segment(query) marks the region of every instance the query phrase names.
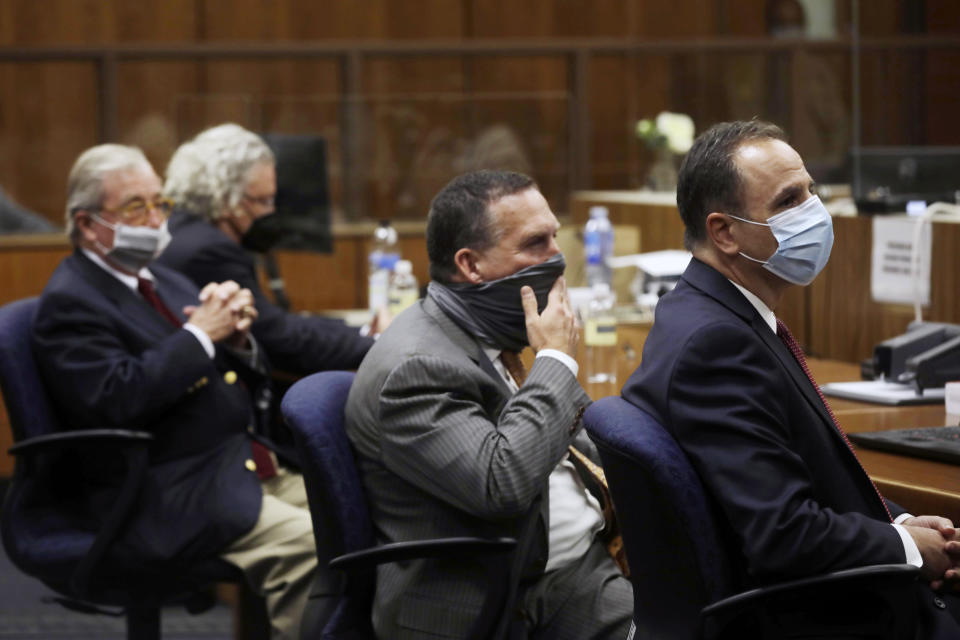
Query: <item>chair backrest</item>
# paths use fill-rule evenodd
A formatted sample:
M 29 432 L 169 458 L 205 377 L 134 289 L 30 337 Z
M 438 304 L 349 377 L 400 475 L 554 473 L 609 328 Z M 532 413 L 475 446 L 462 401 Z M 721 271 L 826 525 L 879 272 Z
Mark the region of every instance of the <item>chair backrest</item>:
M 345 371 L 329 371 L 312 374 L 298 381 L 285 394 L 281 404 L 281 412 L 296 441 L 313 520 L 318 559 L 318 572 L 324 572 L 330 559 L 343 554 L 374 546 L 374 537 L 366 500 L 352 450 L 344 429 L 344 409 L 354 373 Z M 374 586 L 373 573 L 364 579 L 353 576 L 348 580 L 337 572 L 331 572 L 327 602 L 321 605 L 324 609 L 323 638 L 373 637 L 370 621 L 370 608 Z
M 58 431 L 60 426 L 50 400 L 45 390 L 36 365 L 31 344 L 31 328 L 40 299 L 33 297 L 12 302 L 0 307 L 0 384 L 15 441 Z
M 695 638 L 700 609 L 736 591 L 736 576 L 726 542 L 702 483 L 675 439 L 650 415 L 619 397 L 606 397 L 592 404 L 584 414 L 585 427 L 598 448 L 618 516 L 631 569 L 631 578 L 634 588 L 634 616 L 638 626 L 637 638 Z

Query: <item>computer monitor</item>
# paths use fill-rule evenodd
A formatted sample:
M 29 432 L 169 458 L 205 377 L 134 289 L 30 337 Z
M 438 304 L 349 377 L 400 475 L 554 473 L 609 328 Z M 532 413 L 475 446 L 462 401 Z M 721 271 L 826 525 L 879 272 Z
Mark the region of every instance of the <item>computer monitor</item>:
M 330 203 L 327 164 L 326 144 L 323 138 L 313 135 L 265 133 L 262 137 L 272 150 L 276 160 L 277 190 L 275 203 L 277 216 L 282 220 L 282 233 L 274 248 L 303 250 L 327 253 L 332 252 L 332 238 L 330 216 Z
M 937 201 L 956 202 L 960 191 L 960 147 L 932 146 L 928 147 L 864 147 L 850 151 L 854 174 L 852 178 L 853 196 L 860 212 L 869 213 L 904 212 L 909 201 L 923 201 L 929 203 Z

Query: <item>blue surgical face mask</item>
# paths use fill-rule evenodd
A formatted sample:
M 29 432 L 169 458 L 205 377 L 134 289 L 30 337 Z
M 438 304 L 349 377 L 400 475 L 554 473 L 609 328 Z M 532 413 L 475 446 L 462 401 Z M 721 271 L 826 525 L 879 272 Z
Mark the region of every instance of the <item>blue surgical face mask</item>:
M 768 271 L 789 282 L 799 285 L 809 285 L 827 264 L 833 245 L 834 235 L 831 216 L 817 196 L 811 196 L 801 204 L 771 217 L 764 224 L 728 214 L 732 218 L 756 225 L 769 227 L 778 243 L 776 251 L 766 260 L 760 260 L 739 252 L 744 258 L 762 264 Z

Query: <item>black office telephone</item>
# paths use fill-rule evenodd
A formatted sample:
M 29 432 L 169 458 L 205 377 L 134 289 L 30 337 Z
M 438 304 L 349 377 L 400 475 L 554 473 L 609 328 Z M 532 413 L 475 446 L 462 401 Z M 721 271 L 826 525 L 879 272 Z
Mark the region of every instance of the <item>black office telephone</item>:
M 946 382 L 960 380 L 960 325 L 947 323 L 922 322 L 909 325 L 906 333 L 883 341 L 874 347 L 874 356 L 861 364 L 863 379 L 884 379 L 913 385 L 919 394 L 926 388 L 943 387 Z

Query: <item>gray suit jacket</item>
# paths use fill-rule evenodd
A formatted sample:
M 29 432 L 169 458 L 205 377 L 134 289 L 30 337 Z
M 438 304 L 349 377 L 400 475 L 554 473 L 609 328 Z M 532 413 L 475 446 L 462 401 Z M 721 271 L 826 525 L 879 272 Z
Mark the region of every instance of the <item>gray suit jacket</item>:
M 580 429 L 581 414 L 590 401 L 572 373 L 554 358 L 537 358 L 521 390 L 514 395 L 497 375 L 478 342 L 458 327 L 429 297 L 401 314 L 370 350 L 357 373 L 346 407 L 347 434 L 355 447 L 376 533 L 381 543 L 456 536 L 516 536 L 537 497 L 546 498 L 548 477 Z M 462 637 L 477 615 L 486 594 L 484 558 L 465 557 L 454 560 L 423 560 L 380 567 L 372 619 L 379 638 Z M 528 573 L 541 573 L 547 556 L 545 528 L 535 543 Z

